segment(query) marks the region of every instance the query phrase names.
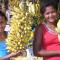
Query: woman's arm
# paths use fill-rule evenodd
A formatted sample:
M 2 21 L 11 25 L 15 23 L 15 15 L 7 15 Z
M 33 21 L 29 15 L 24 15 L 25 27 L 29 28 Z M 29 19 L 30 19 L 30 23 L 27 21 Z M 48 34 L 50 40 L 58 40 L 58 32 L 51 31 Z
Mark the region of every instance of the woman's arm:
M 19 54 L 20 56 L 21 52 L 13 52 L 1 58 L 0 59 L 1 60 L 5 60 L 14 56 L 18 55 Z
M 41 50 L 37 52 L 37 56 L 41 57 L 39 56 L 44 57 L 55 56 L 60 56 L 60 51 L 59 50 L 57 51 L 51 51 Z
M 40 56 L 38 57 L 43 56 L 41 57 L 46 56 L 60 56 L 60 51 L 47 51 L 43 49 L 42 45 L 43 43 L 42 42 L 43 36 L 42 31 L 44 30 L 40 29 L 42 28 L 38 26 L 35 31 L 33 44 L 33 52 L 35 56 Z

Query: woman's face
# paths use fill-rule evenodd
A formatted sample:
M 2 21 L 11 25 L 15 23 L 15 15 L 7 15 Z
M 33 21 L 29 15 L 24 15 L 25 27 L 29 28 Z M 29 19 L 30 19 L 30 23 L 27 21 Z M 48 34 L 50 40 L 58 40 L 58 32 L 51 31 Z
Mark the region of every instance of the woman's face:
M 2 16 L 0 16 L 0 32 L 4 32 L 5 27 L 6 25 L 6 21 L 4 17 Z
M 47 6 L 49 7 L 46 7 L 44 14 L 44 16 L 47 22 L 52 23 L 54 23 L 56 21 L 58 14 L 56 10 L 51 6 Z

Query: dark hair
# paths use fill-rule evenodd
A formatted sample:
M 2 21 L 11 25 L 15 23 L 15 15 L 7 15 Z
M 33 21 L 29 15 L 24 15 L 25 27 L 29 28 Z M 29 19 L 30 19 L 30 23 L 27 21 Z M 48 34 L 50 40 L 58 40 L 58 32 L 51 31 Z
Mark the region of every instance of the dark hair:
M 7 18 L 5 14 L 5 12 L 4 14 L 1 10 L 0 12 L 0 16 L 3 16 L 7 22 Z
M 44 14 L 46 7 L 51 6 L 57 11 L 58 10 L 58 6 L 59 0 L 54 1 L 56 0 L 41 0 L 41 9 L 40 10 L 41 14 Z

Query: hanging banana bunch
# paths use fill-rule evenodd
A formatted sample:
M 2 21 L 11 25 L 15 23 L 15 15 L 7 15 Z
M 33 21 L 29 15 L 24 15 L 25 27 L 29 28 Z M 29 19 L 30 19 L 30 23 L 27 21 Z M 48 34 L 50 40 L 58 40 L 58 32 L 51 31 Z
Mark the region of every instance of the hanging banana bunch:
M 34 16 L 40 16 L 40 5 L 38 0 L 36 3 L 32 2 L 34 3 L 30 2 L 27 1 L 27 5 L 29 6 L 29 13 Z
M 33 21 L 32 29 L 34 30 L 34 29 L 40 22 L 40 15 L 41 17 L 40 10 L 40 1 L 38 0 L 32 0 L 30 1 L 31 2 L 27 1 L 28 9 L 29 13 L 32 15 L 34 20 Z
M 29 39 L 30 41 L 33 36 L 33 33 L 31 29 L 32 21 L 33 19 L 30 17 L 29 17 L 28 13 L 26 16 L 22 18 L 17 20 L 17 19 L 13 17 L 13 20 L 11 20 L 10 30 L 11 28 L 10 33 L 8 36 L 7 40 L 5 41 L 7 41 L 7 45 L 8 45 L 7 49 L 15 52 L 24 48 L 24 46 L 25 48 L 27 44 L 28 46 Z M 27 20 L 28 18 L 28 22 Z M 16 20 L 15 21 L 15 19 L 16 19 Z M 12 44 L 11 45 L 11 43 L 12 43 Z
M 31 27 L 32 29 L 33 19 L 31 15 L 30 15 L 27 8 L 28 8 L 25 2 L 27 1 L 23 1 L 19 2 L 22 3 L 18 5 L 20 6 L 13 6 L 13 10 L 11 10 L 12 17 L 11 20 L 10 27 L 10 31 L 6 40 L 7 48 L 9 52 L 14 52 L 21 51 L 25 50 L 25 48 L 29 43 L 29 39 L 30 41 L 33 37 L 33 33 Z M 12 9 L 12 8 L 11 7 L 11 9 Z
M 20 0 L 9 0 L 9 4 L 12 9 L 13 9 L 14 6 L 18 6 L 20 2 Z

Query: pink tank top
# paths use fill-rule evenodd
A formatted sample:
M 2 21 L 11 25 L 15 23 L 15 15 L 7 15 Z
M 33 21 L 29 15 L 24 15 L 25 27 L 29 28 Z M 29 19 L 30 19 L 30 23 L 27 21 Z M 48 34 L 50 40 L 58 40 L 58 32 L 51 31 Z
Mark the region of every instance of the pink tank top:
M 43 31 L 43 48 L 46 50 L 60 50 L 60 43 L 58 39 L 58 34 L 53 33 L 51 30 L 49 30 L 46 24 L 41 24 L 41 27 Z M 44 57 L 44 59 L 42 60 L 60 60 L 60 57 Z

